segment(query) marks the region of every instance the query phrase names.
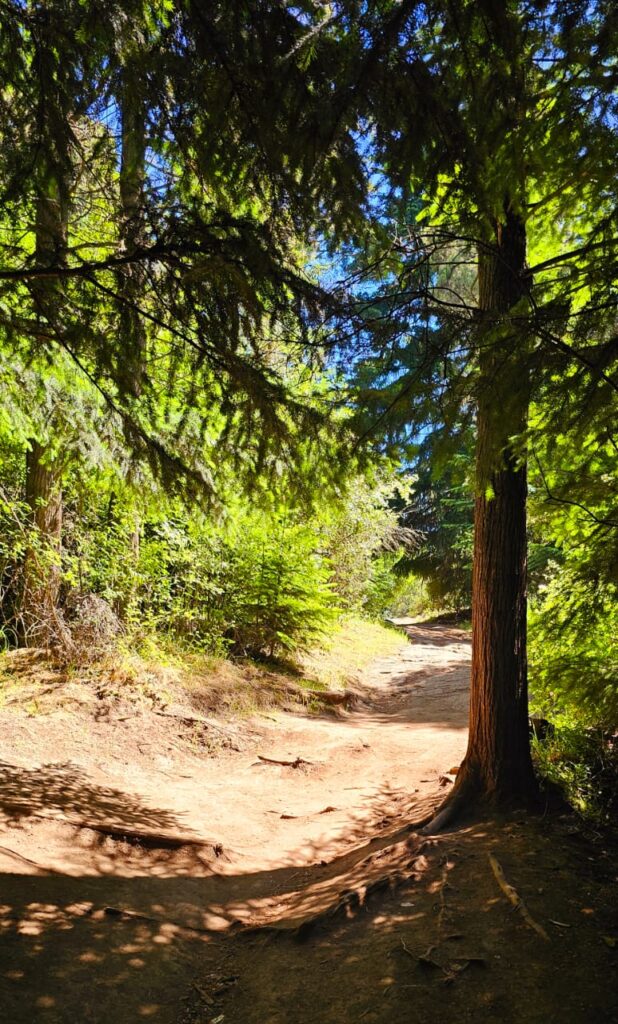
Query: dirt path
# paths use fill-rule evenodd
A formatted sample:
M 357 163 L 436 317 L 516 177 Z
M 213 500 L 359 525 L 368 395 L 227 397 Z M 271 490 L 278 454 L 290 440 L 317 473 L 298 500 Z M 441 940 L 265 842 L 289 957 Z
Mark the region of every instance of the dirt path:
M 469 651 L 467 634 L 441 626 L 411 627 L 409 644 L 396 656 L 376 662 L 363 679 L 352 707 L 337 714 L 277 713 L 240 723 L 201 724 L 195 708 L 168 706 L 164 712 L 97 703 L 96 695 L 74 694 L 34 717 L 18 704 L 0 713 L 3 833 L 0 844 L 2 878 L 0 1004 L 10 1024 L 103 1024 L 151 1020 L 161 1024 L 220 1022 L 244 1024 L 318 1024 L 353 1021 L 404 1021 L 409 990 L 428 1002 L 455 981 L 464 963 L 472 975 L 494 958 L 506 957 L 501 917 L 479 935 L 478 918 L 500 908 L 512 930 L 513 919 L 484 860 L 478 879 L 470 869 L 482 848 L 506 838 L 508 857 L 531 842 L 522 825 L 463 833 L 457 840 L 424 841 L 404 828 L 438 802 L 450 784 L 443 775 L 458 764 L 465 750 Z M 466 1018 L 496 1004 L 485 983 L 463 998 L 463 979 L 451 1008 Z M 607 902 L 604 888 L 596 882 L 589 915 L 576 921 L 594 930 L 600 972 L 614 950 L 598 932 L 595 900 Z M 443 942 L 455 941 L 455 903 L 468 941 L 458 965 L 444 956 Z M 375 897 L 360 914 L 368 891 L 386 878 L 403 880 L 403 888 Z M 418 953 L 437 940 L 437 951 L 427 959 L 430 978 L 417 976 Z M 205 735 L 220 737 L 215 755 L 203 752 Z M 296 940 L 316 920 L 315 938 L 301 947 Z M 615 1020 L 598 1016 L 561 1016 L 561 1021 Z M 552 926 L 562 940 L 574 922 Z M 537 1020 L 534 1016 L 501 1014 L 504 1020 Z M 268 927 L 267 931 L 240 930 L 240 925 Z M 334 908 L 335 916 L 323 927 L 323 915 Z

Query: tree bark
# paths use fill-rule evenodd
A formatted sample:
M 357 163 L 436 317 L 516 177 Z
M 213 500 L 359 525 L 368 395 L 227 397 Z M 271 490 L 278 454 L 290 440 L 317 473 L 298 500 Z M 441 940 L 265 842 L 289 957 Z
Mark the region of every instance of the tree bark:
M 479 349 L 479 383 L 477 401 L 476 482 L 472 612 L 472 660 L 469 739 L 467 751 L 451 795 L 430 826 L 439 829 L 464 808 L 475 802 L 506 806 L 534 798 L 537 792 L 529 744 L 526 635 L 527 595 L 526 474 L 525 455 L 514 447 L 514 438 L 521 437 L 526 430 L 529 395 L 528 344 L 525 329 L 519 327 L 513 311 L 527 291 L 525 225 L 506 205 L 504 219 L 495 226 L 495 241 L 479 254 L 479 315 L 481 326 Z
M 60 583 L 60 555 L 62 532 L 62 498 L 61 473 L 57 461 L 50 458 L 46 445 L 39 438 L 30 440 L 30 448 L 26 456 L 25 498 L 32 511 L 32 523 L 36 536 L 26 553 L 24 561 L 20 612 L 24 639 L 27 644 L 46 644 L 67 639 L 67 630 L 56 608 Z M 36 178 L 35 221 L 35 255 L 37 267 L 59 266 L 66 259 L 70 181 L 70 163 L 67 152 L 59 148 L 52 128 L 46 124 L 42 136 L 43 153 L 39 159 Z M 45 324 L 56 324 L 62 321 L 64 301 L 62 285 L 54 279 L 39 279 L 32 284 L 32 294 L 38 319 Z M 54 83 L 53 69 L 45 65 L 42 71 L 48 89 L 52 91 Z
M 135 44 L 127 45 L 120 89 L 121 136 L 121 160 L 119 182 L 121 212 L 120 229 L 120 253 L 131 253 L 145 243 L 144 208 L 145 161 L 146 151 L 146 107 L 143 99 L 138 49 L 135 53 Z M 121 299 L 120 320 L 121 350 L 123 354 L 122 371 L 128 391 L 138 397 L 142 389 L 143 367 L 146 339 L 143 320 L 139 308 L 143 295 L 145 280 L 144 267 L 139 263 L 124 266 L 119 282 Z
M 24 575 L 21 602 L 21 619 L 25 642 L 30 645 L 47 644 L 62 630 L 56 607 L 61 580 L 60 561 L 63 510 L 61 480 L 57 469 L 46 463 L 46 447 L 35 440 L 31 440 L 26 459 L 26 500 L 32 511 L 32 524 L 36 533 L 36 539 L 26 552 L 24 563 Z

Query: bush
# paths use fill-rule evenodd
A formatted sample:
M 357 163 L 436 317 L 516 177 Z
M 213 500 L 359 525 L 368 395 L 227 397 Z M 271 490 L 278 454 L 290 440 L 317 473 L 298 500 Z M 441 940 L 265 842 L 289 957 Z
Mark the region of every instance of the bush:
M 303 649 L 325 633 L 335 623 L 337 612 L 330 582 L 331 567 L 327 558 L 316 551 L 316 533 L 310 527 L 273 521 L 267 517 L 248 516 L 237 530 L 234 548 L 230 549 L 229 570 L 224 583 L 228 621 L 226 632 L 235 651 L 245 654 L 271 657 L 281 650 Z
M 534 705 L 547 717 L 555 717 L 566 712 L 583 725 L 613 729 L 618 722 L 618 590 L 613 584 L 586 573 L 579 567 L 566 567 L 561 568 L 540 593 L 540 601 L 531 612 L 529 654 L 531 689 Z
M 359 611 L 371 617 L 381 616 L 390 606 L 394 595 L 400 585 L 400 579 L 394 570 L 403 550 L 416 542 L 415 531 L 401 527 L 399 515 L 392 506 L 397 489 L 392 482 L 373 485 L 359 478 L 354 482 L 345 498 L 326 514 L 322 534 L 332 568 L 333 586 L 343 606 L 350 611 Z
M 615 736 L 600 729 L 585 728 L 575 719 L 563 716 L 552 737 L 541 742 L 533 740 L 533 754 L 541 775 L 561 788 L 568 802 L 584 816 L 600 823 L 615 824 L 618 813 L 618 744 Z
M 424 579 L 412 573 L 404 577 L 400 577 L 389 604 L 389 614 L 394 617 L 422 616 L 435 609 L 429 593 L 427 583 Z
M 539 589 L 538 600 L 531 613 L 529 655 L 532 709 L 554 722 L 556 734 L 549 741 L 533 745 L 541 774 L 561 787 L 570 803 L 584 815 L 609 824 L 618 811 L 618 748 L 613 738 L 618 721 L 618 604 L 616 587 L 593 570 L 591 564 L 579 557 L 568 564 L 554 567 L 553 576 Z
M 189 647 L 221 654 L 226 652 L 271 657 L 281 651 L 302 648 L 330 627 L 337 614 L 329 578 L 332 571 L 328 559 L 317 551 L 318 538 L 314 527 L 258 510 L 235 508 L 224 523 L 215 524 L 201 514 L 190 515 L 179 506 L 144 520 L 139 531 L 139 543 L 135 537 L 135 513 L 116 506 L 112 523 L 106 515 L 94 515 L 87 533 L 75 542 L 70 572 L 72 583 L 80 582 L 85 591 L 96 590 L 125 621 L 130 639 L 140 643 L 150 634 L 168 635 Z
M 275 506 L 271 495 L 265 508 L 251 504 L 249 498 L 230 494 L 222 508 L 210 515 L 179 497 L 166 499 L 151 481 L 140 479 L 135 490 L 107 465 L 83 475 L 67 471 L 63 480 L 63 547 L 52 552 L 60 579 L 58 622 L 68 625 L 74 638 L 66 637 L 68 656 L 83 661 L 107 652 L 123 631 L 123 644 L 139 646 L 156 637 L 221 656 L 229 652 L 263 658 L 307 647 L 332 629 L 340 610 L 351 608 L 376 616 L 382 614 L 399 582 L 392 571 L 400 541 L 397 515 L 388 507 L 393 487 L 357 480 L 340 501 L 323 502 L 313 514 L 285 503 Z M 7 646 L 19 642 L 19 579 L 26 552 L 36 545 L 29 508 L 17 501 L 24 481 L 17 472 L 10 482 L 10 496 L 0 502 L 0 607 Z M 7 493 L 8 477 L 0 496 Z

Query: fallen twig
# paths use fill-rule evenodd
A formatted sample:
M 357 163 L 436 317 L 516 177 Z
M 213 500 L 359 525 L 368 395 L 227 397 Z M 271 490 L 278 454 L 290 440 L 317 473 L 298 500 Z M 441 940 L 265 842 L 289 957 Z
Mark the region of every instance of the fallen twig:
M 296 768 L 300 767 L 302 765 L 310 765 L 314 762 L 307 761 L 300 757 L 298 757 L 291 761 L 289 760 L 285 760 L 275 759 L 257 754 L 258 761 L 263 763 Z
M 431 944 L 424 953 L 418 956 L 418 961 L 421 965 L 431 967 L 439 970 L 444 971 L 443 965 L 433 958 L 432 954 L 437 948 L 437 944 Z
M 110 906 L 106 906 L 103 911 L 106 916 L 118 918 L 127 918 L 131 920 L 140 920 L 163 925 L 171 925 L 181 930 L 193 932 L 201 934 L 211 934 L 210 930 L 202 927 L 186 925 L 141 913 Z
M 549 941 L 549 936 L 542 926 L 535 921 L 530 914 L 524 902 L 519 895 L 516 889 L 506 880 L 501 865 L 493 854 L 489 852 L 488 859 L 495 877 L 501 889 L 514 908 L 520 912 L 527 925 L 546 941 Z

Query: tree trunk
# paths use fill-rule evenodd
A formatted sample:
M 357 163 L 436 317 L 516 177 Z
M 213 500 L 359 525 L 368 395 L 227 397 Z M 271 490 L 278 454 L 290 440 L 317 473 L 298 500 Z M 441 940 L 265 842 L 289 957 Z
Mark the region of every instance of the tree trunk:
M 512 439 L 523 434 L 526 428 L 529 393 L 527 360 L 529 355 L 526 334 L 509 315 L 526 292 L 525 229 L 523 222 L 506 207 L 504 220 L 496 226 L 495 243 L 479 254 L 479 313 L 481 325 L 477 419 L 476 487 L 472 611 L 472 666 L 468 749 L 449 799 L 430 826 L 441 828 L 464 807 L 474 802 L 505 806 L 532 799 L 537 791 L 531 759 L 528 726 L 526 627 L 527 602 L 526 471 L 524 454 L 514 450 Z
M 145 123 L 146 111 L 143 99 L 138 54 L 133 53 L 133 48 L 129 46 L 126 62 L 123 68 L 120 95 L 121 131 L 121 161 L 119 183 L 121 211 L 120 232 L 120 252 L 130 254 L 145 244 L 144 211 L 144 196 L 146 141 Z M 137 397 L 141 393 L 146 336 L 139 305 L 143 297 L 145 273 L 142 263 L 127 264 L 119 275 L 121 351 L 123 355 L 122 373 L 128 391 Z
M 24 562 L 24 575 L 21 602 L 21 618 L 25 642 L 30 645 L 47 644 L 63 630 L 56 608 L 60 584 L 60 553 L 62 534 L 62 493 L 60 476 L 56 469 L 45 462 L 46 447 L 35 440 L 30 440 L 31 447 L 26 456 L 26 500 L 32 511 L 32 523 L 37 537 L 27 551 Z
M 31 439 L 26 459 L 25 497 L 32 510 L 32 523 L 36 535 L 25 555 L 20 613 L 25 643 L 37 645 L 67 640 L 68 633 L 56 608 L 60 583 L 60 557 L 62 526 L 62 499 L 61 474 L 57 462 L 49 458 L 46 445 L 39 439 Z M 65 261 L 68 231 L 68 183 L 69 173 L 66 160 L 60 158 L 53 140 L 49 140 L 45 156 L 40 158 L 37 179 L 37 193 L 35 209 L 35 254 L 37 267 L 51 267 L 60 265 Z M 38 318 L 44 323 L 56 324 L 63 319 L 63 286 L 56 280 L 42 278 L 32 284 L 32 293 Z M 51 416 L 45 426 L 48 431 L 53 421 Z

